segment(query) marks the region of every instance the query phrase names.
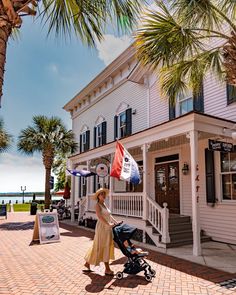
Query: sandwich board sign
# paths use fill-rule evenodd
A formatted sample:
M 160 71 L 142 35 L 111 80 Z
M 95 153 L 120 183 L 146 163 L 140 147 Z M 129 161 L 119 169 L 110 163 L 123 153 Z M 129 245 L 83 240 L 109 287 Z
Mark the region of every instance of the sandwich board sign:
M 33 236 L 33 241 L 37 241 L 39 240 L 41 245 L 42 244 L 56 242 L 60 241 L 60 236 L 58 218 L 57 212 L 39 212 L 41 213 L 37 213 L 35 220 Z

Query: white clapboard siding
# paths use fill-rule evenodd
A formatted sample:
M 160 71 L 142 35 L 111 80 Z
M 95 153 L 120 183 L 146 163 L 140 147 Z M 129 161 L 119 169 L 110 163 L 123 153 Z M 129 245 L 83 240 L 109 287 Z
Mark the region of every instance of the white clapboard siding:
M 221 82 L 216 78 L 212 75 L 208 74 L 205 79 L 204 82 L 204 110 L 206 114 L 208 114 L 222 118 L 230 120 L 236 120 L 236 103 L 233 103 L 229 105 L 227 105 L 226 84 L 225 82 Z
M 169 120 L 169 113 L 168 100 L 163 98 L 161 95 L 159 79 L 155 79 L 154 82 L 151 83 L 150 88 L 150 106 L 149 104 L 150 127 L 162 123 Z
M 82 113 L 77 117 L 73 121 L 73 131 L 77 134 L 77 139 L 82 130 L 81 129 L 84 124 L 86 124 L 90 130 L 90 147 L 93 147 L 93 131 L 97 118 L 100 116 L 104 117 L 105 121 L 107 121 L 107 142 L 110 142 L 114 140 L 114 117 L 116 114 L 117 110 L 122 103 L 127 104 L 129 108 L 132 108 L 132 110 L 136 110 L 136 113 L 132 115 L 132 133 L 138 132 L 147 128 L 147 91 L 146 87 L 142 84 L 134 83 L 130 81 L 127 81 L 95 104 Z

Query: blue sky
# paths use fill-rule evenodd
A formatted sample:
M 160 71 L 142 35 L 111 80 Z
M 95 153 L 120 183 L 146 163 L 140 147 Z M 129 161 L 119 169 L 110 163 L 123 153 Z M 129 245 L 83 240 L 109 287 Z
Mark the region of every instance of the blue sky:
M 14 145 L 8 153 L 0 154 L 0 193 L 5 192 L 15 192 L 20 191 L 20 185 L 27 186 L 27 191 L 44 191 L 44 168 L 39 154 L 32 157 L 25 156 L 16 151 L 17 136 L 21 130 L 32 124 L 32 116 L 40 114 L 50 116 L 55 115 L 61 117 L 68 128 L 71 128 L 71 122 L 69 114 L 65 112 L 62 108 L 74 95 L 88 83 L 130 44 L 130 38 L 126 36 L 118 37 L 111 33 L 105 35 L 105 40 L 101 44 L 97 44 L 97 49 L 91 49 L 82 44 L 77 38 L 67 42 L 61 39 L 59 40 L 52 35 L 48 38 L 46 29 L 30 18 L 25 18 L 21 31 L 19 40 L 10 40 L 8 44 L 5 78 L 3 90 L 2 107 L 0 110 L 0 116 L 4 119 L 5 129 L 14 136 Z

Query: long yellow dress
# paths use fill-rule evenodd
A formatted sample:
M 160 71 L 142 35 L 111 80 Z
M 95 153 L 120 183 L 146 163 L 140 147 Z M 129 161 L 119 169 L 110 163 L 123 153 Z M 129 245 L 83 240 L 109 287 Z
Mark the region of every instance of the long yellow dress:
M 99 265 L 100 262 L 109 262 L 109 260 L 114 260 L 114 248 L 113 235 L 111 227 L 106 224 L 102 221 L 98 219 L 95 230 L 95 234 L 93 244 L 84 257 L 86 262 L 92 265 Z M 111 211 L 107 208 L 105 208 L 98 203 L 101 208 L 101 213 L 104 218 L 106 221 L 111 222 Z

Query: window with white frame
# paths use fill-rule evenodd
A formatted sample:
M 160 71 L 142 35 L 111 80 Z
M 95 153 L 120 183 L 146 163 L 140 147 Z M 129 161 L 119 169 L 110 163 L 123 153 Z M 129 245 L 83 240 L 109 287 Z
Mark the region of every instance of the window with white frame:
M 181 95 L 179 95 L 178 100 L 178 110 L 177 110 L 180 116 L 185 114 L 193 110 L 193 96 L 191 92 L 189 91 Z
M 226 153 L 221 152 L 221 174 L 222 194 L 222 200 L 236 200 L 236 152 Z
M 103 144 L 102 137 L 102 124 L 100 124 L 96 126 L 96 138 L 97 136 L 96 141 L 96 146 L 101 146 Z
M 82 135 L 82 152 L 86 151 L 86 132 L 83 132 Z
M 118 122 L 119 122 L 118 128 L 119 132 L 119 138 L 122 138 L 126 136 L 126 112 L 123 112 L 119 114 Z

